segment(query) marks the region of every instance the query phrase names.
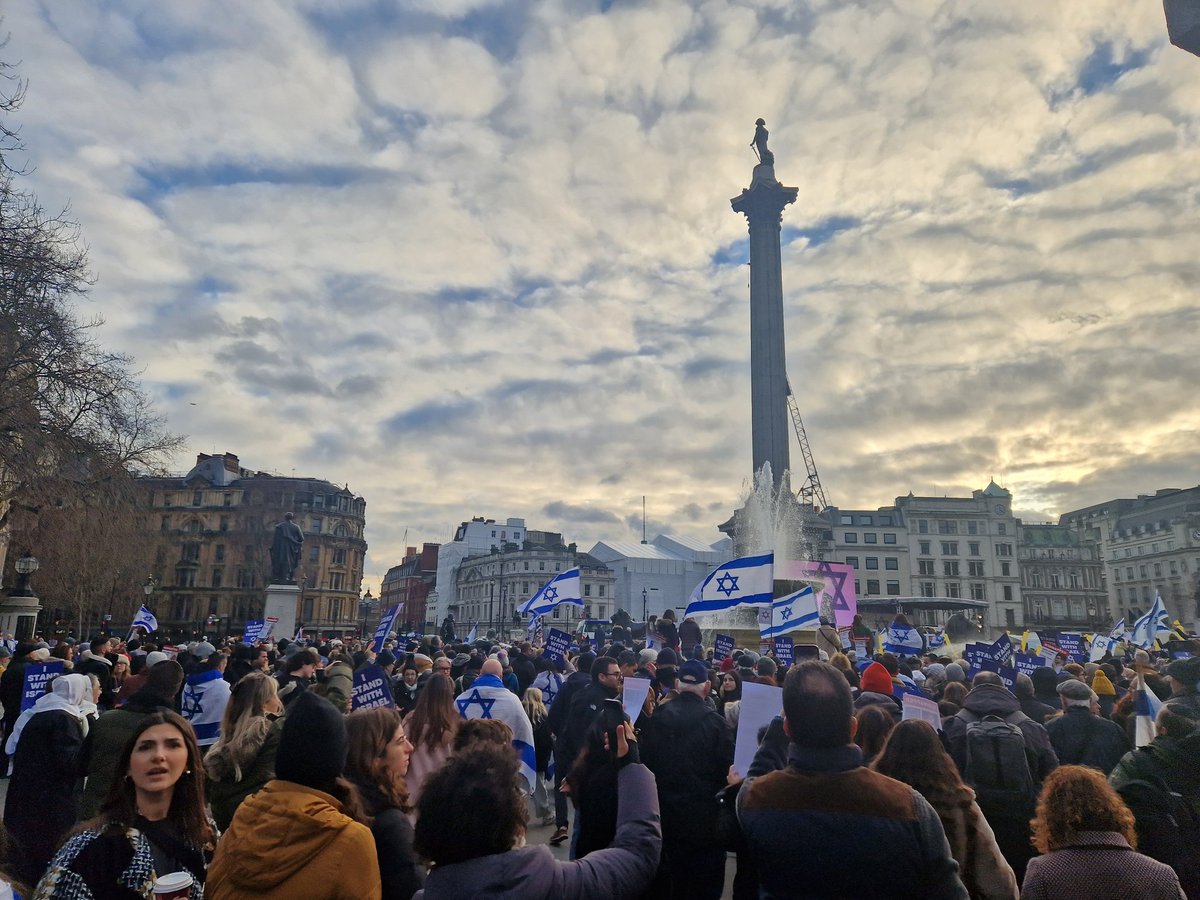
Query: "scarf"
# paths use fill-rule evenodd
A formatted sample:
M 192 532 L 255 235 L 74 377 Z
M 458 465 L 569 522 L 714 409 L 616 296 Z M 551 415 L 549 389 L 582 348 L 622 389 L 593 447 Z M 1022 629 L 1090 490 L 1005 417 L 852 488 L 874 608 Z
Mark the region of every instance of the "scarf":
M 33 715 L 55 710 L 67 712 L 80 722 L 85 738 L 88 730 L 88 722 L 81 707 L 87 701 L 91 701 L 92 691 L 91 679 L 87 675 L 77 674 L 69 674 L 55 678 L 51 685 L 51 691 L 38 698 L 33 707 L 21 713 L 5 746 L 5 751 L 10 756 L 14 754 L 25 726 Z

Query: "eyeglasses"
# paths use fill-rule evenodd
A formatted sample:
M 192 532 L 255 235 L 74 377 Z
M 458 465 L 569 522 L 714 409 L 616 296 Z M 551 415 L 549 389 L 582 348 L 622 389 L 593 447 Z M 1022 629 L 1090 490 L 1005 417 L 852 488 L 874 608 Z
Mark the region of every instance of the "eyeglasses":
M 435 671 L 442 672 L 447 672 L 451 671 L 451 665 L 446 665 L 444 666 L 440 665 L 435 667 Z
M 621 677 L 621 673 L 619 669 L 613 671 L 602 673 L 607 677 Z

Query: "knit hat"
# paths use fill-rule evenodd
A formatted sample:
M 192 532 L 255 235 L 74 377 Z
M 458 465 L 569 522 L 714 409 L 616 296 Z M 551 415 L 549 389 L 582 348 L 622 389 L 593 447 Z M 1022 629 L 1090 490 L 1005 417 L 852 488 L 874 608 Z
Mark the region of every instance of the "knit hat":
M 957 663 L 951 663 L 945 666 L 945 677 L 948 682 L 966 682 L 966 674 L 961 664 Z
M 384 667 L 392 665 L 396 662 L 396 656 L 390 651 L 385 649 L 375 656 L 375 664 Z
M 1165 675 L 1192 688 L 1200 681 L 1200 657 L 1190 657 L 1174 660 L 1166 669 Z
M 648 663 L 652 663 L 656 661 L 658 655 L 657 651 L 652 648 L 645 648 L 639 652 L 638 659 L 639 666 L 642 666 Z
M 151 668 L 159 663 L 169 660 L 171 658 L 167 654 L 161 651 L 152 651 L 146 655 L 145 669 Z
M 39 662 L 43 662 L 49 660 L 51 655 L 49 649 L 43 648 L 38 648 L 31 651 L 27 654 L 27 658 L 32 661 Z
M 276 778 L 319 789 L 325 788 L 343 773 L 348 753 L 348 741 L 344 717 L 331 702 L 313 692 L 303 691 L 292 702 L 285 717 L 275 760 Z
M 673 649 L 669 647 L 664 647 L 659 653 L 656 661 L 658 665 L 665 665 L 676 666 L 680 663 L 678 657 Z
M 893 694 L 893 685 L 891 677 L 884 666 L 877 662 L 872 662 L 862 674 L 860 682 L 860 689 L 864 692 L 873 692 L 888 695 Z
M 1091 685 L 1092 690 L 1099 696 L 1110 696 L 1115 697 L 1116 691 L 1114 686 L 1106 674 L 1102 671 L 1097 671 L 1094 676 Z
M 215 647 L 207 641 L 203 641 L 196 644 L 191 651 L 194 656 L 201 660 L 205 660 L 216 652 Z

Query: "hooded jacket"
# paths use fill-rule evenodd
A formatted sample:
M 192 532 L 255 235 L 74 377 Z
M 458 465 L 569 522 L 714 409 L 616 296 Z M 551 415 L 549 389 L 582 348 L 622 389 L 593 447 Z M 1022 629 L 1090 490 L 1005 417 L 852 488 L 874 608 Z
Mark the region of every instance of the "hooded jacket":
M 259 716 L 232 742 L 220 741 L 207 752 L 204 759 L 204 765 L 208 779 L 206 786 L 206 796 L 211 805 L 214 819 L 222 832 L 228 829 L 239 805 L 249 796 L 257 792 L 274 777 L 274 763 L 284 719 Z
M 965 698 L 962 709 L 981 718 L 991 715 L 1002 717 L 1021 712 L 1017 697 L 1001 685 L 983 684 L 972 689 Z M 1022 713 L 1022 720 L 1018 723 L 1024 737 L 1027 752 L 1030 756 L 1031 770 L 1035 782 L 1039 783 L 1059 764 L 1046 729 Z M 962 773 L 966 762 L 966 736 L 967 722 L 959 716 L 951 716 L 944 721 L 944 733 L 948 751 Z
M 204 895 L 210 900 L 251 896 L 281 900 L 359 900 L 381 900 L 381 880 L 375 841 L 369 828 L 344 814 L 340 803 L 331 795 L 302 785 L 277 779 L 241 804 L 227 832 L 223 835 L 209 869 Z

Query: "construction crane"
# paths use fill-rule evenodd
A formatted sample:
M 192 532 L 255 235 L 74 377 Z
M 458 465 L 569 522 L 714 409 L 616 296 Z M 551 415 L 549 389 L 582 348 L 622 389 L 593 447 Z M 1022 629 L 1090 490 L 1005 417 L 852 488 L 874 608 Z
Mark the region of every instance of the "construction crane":
M 787 403 L 807 472 L 806 477 L 796 492 L 797 497 L 802 504 L 819 512 L 829 506 L 825 496 L 796 400 L 790 387 L 790 383 L 785 379 L 787 390 Z

